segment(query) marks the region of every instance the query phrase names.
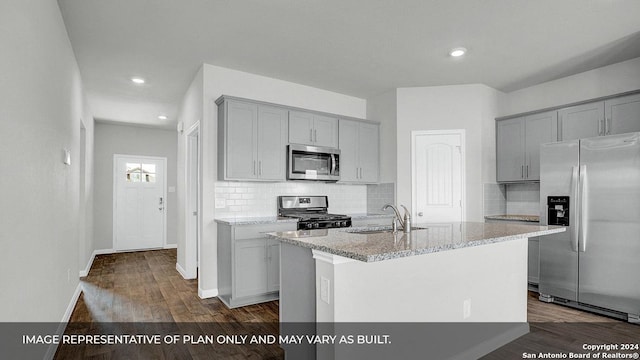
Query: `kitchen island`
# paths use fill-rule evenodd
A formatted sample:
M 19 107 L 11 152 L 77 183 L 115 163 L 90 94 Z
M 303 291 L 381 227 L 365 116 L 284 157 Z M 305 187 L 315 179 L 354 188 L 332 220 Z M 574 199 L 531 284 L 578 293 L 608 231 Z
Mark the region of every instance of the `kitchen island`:
M 369 356 L 383 357 L 398 351 L 398 346 L 417 336 L 418 351 L 432 351 L 446 357 L 475 358 L 503 345 L 528 332 L 527 317 L 527 238 L 565 231 L 562 227 L 465 222 L 444 224 L 416 224 L 412 233 L 392 232 L 383 228 L 359 228 L 293 231 L 268 234 L 281 241 L 280 323 L 333 324 L 333 330 L 340 324 L 370 324 L 360 326 L 356 331 L 384 328 L 391 332 L 392 343 L 375 347 L 339 346 L 304 349 L 322 358 L 348 358 L 361 355 L 361 351 L 374 350 Z M 433 323 L 476 323 L 455 329 L 443 324 L 433 329 Z M 456 346 L 445 346 L 452 341 L 443 326 L 456 333 Z M 412 327 L 427 323 L 432 330 L 428 335 Z M 283 346 L 288 353 L 300 350 Z M 292 333 L 285 325 L 281 332 Z

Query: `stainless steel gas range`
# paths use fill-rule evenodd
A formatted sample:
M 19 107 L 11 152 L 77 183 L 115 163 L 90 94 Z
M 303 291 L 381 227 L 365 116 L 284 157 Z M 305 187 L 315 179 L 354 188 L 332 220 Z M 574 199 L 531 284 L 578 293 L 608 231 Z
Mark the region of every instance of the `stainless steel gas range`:
M 332 214 L 328 213 L 328 196 L 280 196 L 277 198 L 278 204 L 278 216 L 295 218 L 299 219 L 297 227 L 298 230 L 313 229 L 342 228 L 351 226 L 351 219 L 348 215 Z

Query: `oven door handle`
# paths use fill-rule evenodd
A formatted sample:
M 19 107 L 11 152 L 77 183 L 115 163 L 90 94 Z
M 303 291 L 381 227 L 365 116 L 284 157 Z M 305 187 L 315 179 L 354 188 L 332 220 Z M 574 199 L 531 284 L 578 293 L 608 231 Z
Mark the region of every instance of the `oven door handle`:
M 335 175 L 336 167 L 336 163 L 335 154 L 331 154 L 331 175 Z

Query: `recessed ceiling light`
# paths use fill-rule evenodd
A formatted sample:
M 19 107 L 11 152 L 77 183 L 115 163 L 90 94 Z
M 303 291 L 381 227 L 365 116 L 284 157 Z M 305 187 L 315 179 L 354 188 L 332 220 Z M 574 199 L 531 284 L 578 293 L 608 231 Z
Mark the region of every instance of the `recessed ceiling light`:
M 142 78 L 136 77 L 132 77 L 134 78 L 130 78 L 132 79 L 130 80 L 136 84 L 144 84 L 145 82 L 146 81 Z
M 467 49 L 462 47 L 457 47 L 459 48 L 455 48 L 450 51 L 449 55 L 453 57 L 459 57 L 464 55 L 467 51 Z
M 159 114 L 158 119 L 162 120 L 166 120 L 169 118 L 165 115 L 160 115 Z

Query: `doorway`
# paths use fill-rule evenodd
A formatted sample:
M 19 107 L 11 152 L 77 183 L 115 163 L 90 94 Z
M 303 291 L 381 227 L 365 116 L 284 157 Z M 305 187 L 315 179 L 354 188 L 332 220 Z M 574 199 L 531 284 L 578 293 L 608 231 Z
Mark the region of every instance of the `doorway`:
M 166 245 L 166 162 L 167 158 L 116 154 L 114 158 L 114 201 L 113 212 L 114 216 L 113 243 L 114 250 L 121 251 L 161 248 Z
M 465 130 L 438 130 L 436 131 L 412 131 L 411 145 L 412 149 L 412 201 L 413 217 L 418 222 L 442 223 L 459 222 L 464 221 L 464 158 Z
M 185 269 L 178 269 L 185 279 L 193 279 L 198 277 L 199 258 L 200 248 L 200 204 L 199 200 L 200 188 L 200 152 L 199 129 L 199 122 L 197 122 L 185 132 L 186 146 L 185 152 L 186 156 L 185 162 L 186 166 L 185 173 L 186 194 L 185 209 Z

